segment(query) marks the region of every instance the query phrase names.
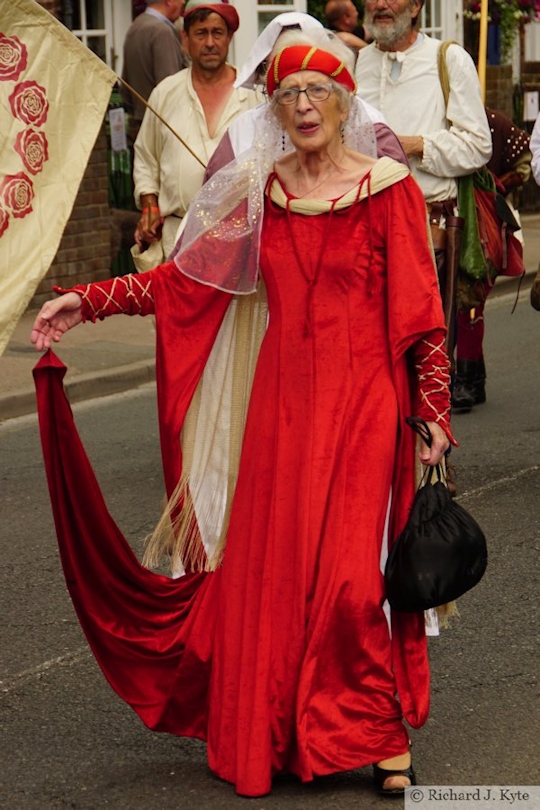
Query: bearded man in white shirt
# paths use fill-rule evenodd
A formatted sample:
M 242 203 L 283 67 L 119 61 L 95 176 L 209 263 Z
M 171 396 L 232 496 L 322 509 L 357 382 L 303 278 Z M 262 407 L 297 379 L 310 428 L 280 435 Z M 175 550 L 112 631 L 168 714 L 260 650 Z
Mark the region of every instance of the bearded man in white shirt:
M 449 104 L 445 104 L 438 71 L 438 56 L 441 42 L 419 32 L 417 22 L 425 0 L 365 0 L 365 19 L 374 39 L 373 43 L 359 52 L 356 67 L 356 80 L 360 96 L 380 110 L 391 128 L 395 131 L 409 159 L 411 170 L 422 190 L 428 207 L 447 325 L 452 328 L 455 299 L 453 292 L 457 266 L 449 267 L 447 259 L 452 254 L 455 228 L 445 228 L 457 212 L 457 177 L 470 174 L 487 163 L 491 157 L 492 143 L 478 78 L 472 58 L 458 44 L 452 44 L 445 54 L 450 84 Z

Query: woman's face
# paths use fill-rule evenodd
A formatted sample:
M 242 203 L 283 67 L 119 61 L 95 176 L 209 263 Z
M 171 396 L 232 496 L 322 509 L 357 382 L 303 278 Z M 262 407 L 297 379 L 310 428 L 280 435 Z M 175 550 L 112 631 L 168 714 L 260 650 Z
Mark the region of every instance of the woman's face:
M 339 94 L 332 89 L 327 99 L 320 101 L 310 99 L 305 92 L 300 92 L 293 103 L 285 105 L 277 103 L 277 112 L 279 120 L 288 134 L 292 143 L 296 149 L 308 152 L 318 152 L 332 144 L 341 142 L 341 125 L 347 118 L 348 112 L 342 109 Z M 279 91 L 290 89 L 306 90 L 312 87 L 327 87 L 334 84 L 328 76 L 318 71 L 302 70 L 285 77 L 279 85 Z

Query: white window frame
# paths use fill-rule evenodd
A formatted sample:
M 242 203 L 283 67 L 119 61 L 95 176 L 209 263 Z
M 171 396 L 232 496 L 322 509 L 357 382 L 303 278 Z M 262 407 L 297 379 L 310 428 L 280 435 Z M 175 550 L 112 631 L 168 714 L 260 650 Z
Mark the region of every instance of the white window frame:
M 85 46 L 89 47 L 88 43 L 89 39 L 96 37 L 102 37 L 105 41 L 105 56 L 107 64 L 114 69 L 115 56 L 114 55 L 112 31 L 113 33 L 113 0 L 103 0 L 104 14 L 104 28 L 100 29 L 93 29 L 87 28 L 86 8 L 86 4 L 85 0 L 78 0 L 81 25 L 81 29 L 73 29 L 72 33 L 82 41 Z
M 540 61 L 540 22 L 533 22 L 525 27 L 525 61 Z
M 459 0 L 425 0 L 425 4 L 421 14 L 420 26 L 422 31 L 432 37 L 437 39 L 444 40 L 451 39 L 463 44 L 463 3 Z M 433 25 L 427 26 L 428 11 L 430 13 L 429 17 Z

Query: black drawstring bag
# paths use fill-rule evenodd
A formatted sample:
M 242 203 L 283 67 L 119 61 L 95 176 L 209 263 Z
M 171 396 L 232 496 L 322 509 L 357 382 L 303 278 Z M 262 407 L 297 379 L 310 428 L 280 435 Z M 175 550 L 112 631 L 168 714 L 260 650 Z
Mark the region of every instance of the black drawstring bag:
M 487 550 L 485 537 L 480 527 L 467 511 L 453 500 L 443 481 L 444 475 L 441 466 L 429 467 L 425 477 L 425 484 L 417 490 L 408 521 L 391 550 L 385 568 L 386 594 L 391 608 L 400 612 L 414 612 L 430 609 L 454 600 L 475 586 L 483 576 L 487 565 Z M 421 419 L 410 417 L 406 421 L 423 439 L 430 447 L 432 438 L 428 425 Z

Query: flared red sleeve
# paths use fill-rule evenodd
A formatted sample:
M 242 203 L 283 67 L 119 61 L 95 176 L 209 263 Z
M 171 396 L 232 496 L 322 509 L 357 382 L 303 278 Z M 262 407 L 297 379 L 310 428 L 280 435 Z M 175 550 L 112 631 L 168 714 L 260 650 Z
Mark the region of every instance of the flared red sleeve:
M 34 368 L 44 458 L 58 540 L 67 586 L 86 637 L 109 683 L 151 729 L 206 738 L 207 692 L 213 629 L 206 620 L 200 627 L 201 614 L 217 616 L 213 608 L 206 612 L 206 574 L 188 574 L 176 581 L 153 573 L 139 563 L 108 510 L 74 424 L 73 416 L 62 385 L 66 366 L 49 350 Z M 146 273 L 71 288 L 82 296 L 84 320 L 97 320 L 113 314 L 151 314 L 158 303 L 157 381 L 160 400 L 160 430 L 164 464 L 168 485 L 172 488 L 181 466 L 180 433 L 183 419 L 231 296 L 184 277 L 171 262 Z M 187 639 L 193 636 L 198 639 L 197 661 L 185 651 Z
M 59 547 L 67 586 L 80 622 L 97 661 L 112 687 L 137 713 L 146 725 L 154 729 L 204 737 L 206 709 L 206 668 L 211 652 L 211 628 L 205 627 L 200 639 L 208 641 L 197 672 L 182 680 L 182 668 L 189 665 L 184 656 L 185 635 L 197 620 L 197 611 L 192 610 L 194 600 L 205 579 L 205 574 L 186 575 L 177 581 L 153 573 L 142 567 L 109 512 L 75 426 L 72 412 L 61 383 L 67 369 L 50 349 L 43 356 L 34 369 L 43 453 Z
M 444 354 L 438 355 L 439 365 L 431 368 L 429 357 L 429 341 L 444 338 L 446 330 L 433 253 L 428 238 L 425 200 L 415 180 L 408 176 L 384 192 L 372 197 L 370 216 L 375 227 L 382 229 L 386 251 L 386 264 L 388 299 L 388 330 L 392 361 L 392 373 L 399 405 L 398 422 L 398 437 L 392 485 L 393 496 L 389 530 L 389 547 L 393 544 L 406 522 L 415 492 L 415 435 L 405 422 L 406 416 L 419 415 L 439 423 L 448 432 L 449 398 L 446 371 L 448 361 Z M 426 721 L 429 710 L 429 672 L 423 613 L 408 614 L 392 612 L 392 654 L 397 684 L 404 715 L 412 727 L 419 727 Z M 434 405 L 439 417 L 429 408 L 428 400 Z

